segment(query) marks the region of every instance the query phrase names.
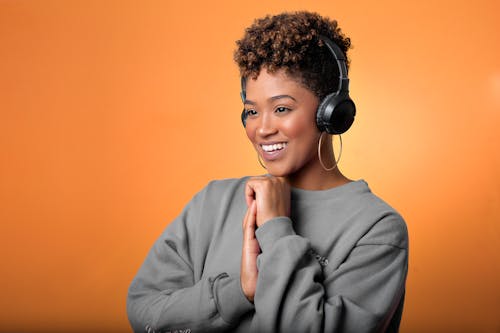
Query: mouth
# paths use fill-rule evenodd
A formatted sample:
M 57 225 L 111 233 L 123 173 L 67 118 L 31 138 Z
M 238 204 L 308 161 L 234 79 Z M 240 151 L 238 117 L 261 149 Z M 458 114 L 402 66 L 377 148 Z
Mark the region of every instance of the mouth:
M 287 143 L 285 142 L 280 142 L 282 143 L 268 144 L 262 144 L 260 145 L 263 151 L 268 152 L 272 152 L 284 149 L 287 145 Z
M 284 153 L 285 149 L 287 146 L 287 142 L 280 142 L 276 143 L 264 144 L 260 144 L 262 151 L 262 156 L 265 161 L 272 161 L 277 159 Z

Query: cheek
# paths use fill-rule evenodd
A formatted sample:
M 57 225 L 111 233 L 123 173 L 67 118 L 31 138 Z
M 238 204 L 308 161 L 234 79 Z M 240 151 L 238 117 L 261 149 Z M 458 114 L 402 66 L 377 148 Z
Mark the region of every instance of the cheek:
M 289 138 L 298 138 L 305 139 L 309 137 L 315 137 L 319 132 L 316 125 L 315 118 L 309 116 L 305 117 L 296 117 L 298 118 L 288 120 L 284 122 L 282 127 L 284 132 L 285 132 Z
M 252 128 L 252 126 L 247 124 L 247 126 L 245 128 L 245 132 L 247 136 L 247 137 L 252 143 L 255 142 L 256 132 L 254 128 Z

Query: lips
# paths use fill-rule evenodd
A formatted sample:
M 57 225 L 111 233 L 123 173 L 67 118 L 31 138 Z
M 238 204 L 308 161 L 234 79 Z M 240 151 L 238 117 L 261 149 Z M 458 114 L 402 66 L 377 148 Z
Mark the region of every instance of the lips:
M 277 142 L 273 143 L 260 144 L 262 151 L 262 156 L 264 160 L 268 161 L 272 161 L 278 159 L 282 155 L 283 155 L 285 151 L 287 146 L 287 142 Z

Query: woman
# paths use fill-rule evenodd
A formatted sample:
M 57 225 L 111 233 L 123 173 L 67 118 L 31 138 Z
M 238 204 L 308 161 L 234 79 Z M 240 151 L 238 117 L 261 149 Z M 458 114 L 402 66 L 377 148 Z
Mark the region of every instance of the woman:
M 135 332 L 352 332 L 397 331 L 401 317 L 408 259 L 408 243 L 405 222 L 397 212 L 373 194 L 364 180 L 353 181 L 345 177 L 338 168 L 333 149 L 331 133 L 341 133 L 349 127 L 354 115 L 354 105 L 346 95 L 348 80 L 343 75 L 344 58 L 351 41 L 343 35 L 336 22 L 307 11 L 270 16 L 255 21 L 239 42 L 235 55 L 242 76 L 243 122 L 247 136 L 256 149 L 259 160 L 267 170 L 267 175 L 214 181 L 193 197 L 180 216 L 171 223 L 153 246 L 129 289 L 127 308 L 131 324 Z M 342 94 L 347 106 L 347 116 L 336 117 L 337 112 L 321 102 Z M 326 126 L 317 114 L 328 112 Z

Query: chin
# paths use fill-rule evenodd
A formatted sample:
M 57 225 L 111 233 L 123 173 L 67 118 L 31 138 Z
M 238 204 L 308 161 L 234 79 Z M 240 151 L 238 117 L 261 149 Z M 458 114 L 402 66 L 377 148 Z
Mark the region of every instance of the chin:
M 289 173 L 277 172 L 273 172 L 268 170 L 267 173 L 272 176 L 277 177 L 285 177 L 289 175 Z
M 267 169 L 267 173 L 275 177 L 286 177 L 292 174 L 293 172 L 289 169 L 282 168 L 276 167 L 268 167 Z

